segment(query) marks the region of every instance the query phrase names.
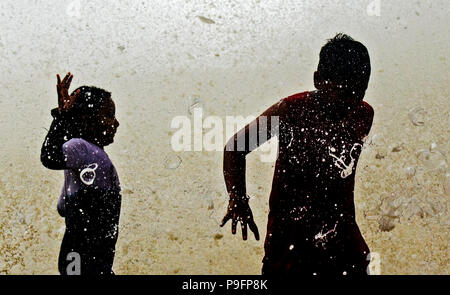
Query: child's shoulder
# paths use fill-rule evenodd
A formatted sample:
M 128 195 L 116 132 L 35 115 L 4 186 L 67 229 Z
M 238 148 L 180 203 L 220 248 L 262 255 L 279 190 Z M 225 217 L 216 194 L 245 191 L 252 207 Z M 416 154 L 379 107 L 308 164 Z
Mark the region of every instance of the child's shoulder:
M 371 105 L 364 101 L 362 101 L 360 106 L 361 106 L 362 111 L 364 112 L 364 116 L 368 117 L 373 118 L 374 114 L 374 110 L 372 106 Z
M 374 111 L 371 105 L 366 102 L 367 101 L 362 101 L 362 104 L 365 109 L 371 112 L 375 112 Z
M 101 148 L 81 138 L 72 138 L 64 143 L 63 145 L 63 149 L 67 150 L 76 149 L 82 149 L 97 150 L 101 150 Z
M 303 101 L 309 97 L 310 96 L 310 92 L 308 91 L 304 91 L 306 92 L 297 93 L 293 95 L 287 97 L 283 99 L 282 100 L 282 101 L 287 102 L 296 102 Z
M 72 138 L 63 144 L 63 147 L 62 147 L 64 155 L 69 159 L 71 158 L 75 158 L 80 160 L 85 159 L 89 159 L 93 160 L 96 159 L 100 159 L 105 161 L 109 161 L 109 158 L 105 151 L 96 145 L 89 142 L 81 138 Z
M 280 112 L 283 113 L 290 113 L 293 109 L 297 109 L 298 107 L 302 108 L 304 107 L 306 102 L 309 101 L 310 96 L 310 92 L 308 91 L 304 91 L 306 92 L 297 93 L 289 96 L 282 99 L 278 102 Z

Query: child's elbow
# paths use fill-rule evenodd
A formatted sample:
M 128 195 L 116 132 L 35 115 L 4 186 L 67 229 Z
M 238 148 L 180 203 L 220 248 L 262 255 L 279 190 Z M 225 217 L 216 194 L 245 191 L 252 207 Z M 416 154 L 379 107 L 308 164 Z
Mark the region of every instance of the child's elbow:
M 53 169 L 53 166 L 50 160 L 51 158 L 50 156 L 44 153 L 41 153 L 40 160 L 43 166 L 49 169 Z
M 55 170 L 54 166 L 50 160 L 49 161 L 48 156 L 45 156 L 41 155 L 41 162 L 42 164 L 45 168 Z
M 61 168 L 61 163 L 57 159 L 52 157 L 50 154 L 43 151 L 44 152 L 41 152 L 40 158 L 42 165 L 48 169 L 55 170 L 59 170 L 64 168 L 62 166 Z

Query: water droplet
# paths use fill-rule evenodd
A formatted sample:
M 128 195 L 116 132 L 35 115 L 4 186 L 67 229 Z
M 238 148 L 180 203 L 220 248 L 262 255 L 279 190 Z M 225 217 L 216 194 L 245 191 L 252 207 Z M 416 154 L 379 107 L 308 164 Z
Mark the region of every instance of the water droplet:
M 194 109 L 198 108 L 203 109 L 203 104 L 201 100 L 197 97 L 193 97 L 192 100 L 192 101 L 188 109 L 188 112 L 191 116 L 194 112 Z
M 424 150 L 420 150 L 417 152 L 417 156 L 418 160 L 422 163 L 425 168 L 432 170 L 437 169 L 446 165 L 446 159 L 444 154 L 436 148 L 435 147 L 431 150 L 426 149 Z
M 210 24 L 215 24 L 215 21 L 211 19 L 207 18 L 203 16 L 197 16 L 203 23 Z
M 372 137 L 366 136 L 363 140 L 363 148 L 367 148 L 373 146 L 377 146 L 379 145 L 381 140 L 381 136 L 377 134 L 375 134 L 371 136 Z
M 450 196 L 450 173 L 448 173 L 445 175 L 444 186 L 444 190 L 446 194 Z
M 175 154 L 171 154 L 166 156 L 164 162 L 164 166 L 166 169 L 170 169 L 172 170 L 176 169 L 181 165 L 182 161 L 182 160 L 179 156 Z
M 385 155 L 382 153 L 377 153 L 375 157 L 376 159 L 380 160 L 385 158 Z
M 391 231 L 393 228 L 394 230 L 395 225 L 392 218 L 391 218 L 387 216 L 382 216 L 379 220 L 379 229 L 382 231 Z
M 407 178 L 410 178 L 414 176 L 416 172 L 416 169 L 413 167 L 408 167 L 404 169 L 406 170 L 405 171 Z
M 412 109 L 411 109 L 408 116 L 412 124 L 416 126 L 423 126 L 427 117 L 427 114 L 424 108 L 420 107 L 416 107 Z
M 403 144 L 399 144 L 401 145 L 397 145 L 393 147 L 391 151 L 394 152 L 398 152 L 402 151 L 404 147 Z
M 214 204 L 213 200 L 209 199 L 211 200 L 208 200 L 208 210 L 213 210 L 214 208 Z

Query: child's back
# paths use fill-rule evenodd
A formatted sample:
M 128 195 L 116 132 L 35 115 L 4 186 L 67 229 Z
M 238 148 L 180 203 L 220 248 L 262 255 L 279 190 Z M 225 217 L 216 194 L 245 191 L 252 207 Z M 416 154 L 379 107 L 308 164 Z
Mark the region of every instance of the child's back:
M 276 164 L 269 205 L 270 209 L 265 247 L 264 272 L 302 272 L 311 274 L 336 273 L 352 273 L 355 269 L 359 272 L 367 266 L 366 257 L 369 252 L 356 224 L 353 197 L 355 171 L 364 138 L 370 129 L 374 112 L 367 103 L 362 102 L 353 106 L 349 109 L 339 111 L 331 105 L 320 98 L 317 92 L 306 92 L 288 97 L 281 102 L 280 122 L 279 131 L 279 154 Z
M 369 251 L 356 223 L 353 196 L 356 166 L 361 152 L 364 137 L 369 133 L 373 118 L 373 109 L 363 100 L 371 72 L 369 55 L 365 46 L 345 35 L 339 34 L 321 48 L 318 70 L 314 74 L 314 81 L 317 91 L 300 93 L 286 98 L 272 106 L 228 141 L 224 154 L 224 174 L 230 201 L 222 226 L 231 218 L 232 222 L 232 232 L 236 233 L 236 223 L 241 222 L 243 238 L 247 239 L 247 224 L 258 239 L 259 235 L 246 195 L 245 172 L 245 156 L 272 136 L 279 136 L 279 154 L 276 164 L 269 204 L 270 209 L 266 236 L 263 274 L 366 274 L 367 258 Z M 249 142 L 255 142 L 250 131 L 254 126 L 258 126 L 258 133 L 267 132 L 267 137 L 259 137 L 256 145 Z M 269 121 L 280 128 L 262 130 L 261 122 Z M 239 142 L 246 140 L 245 150 L 241 151 L 234 148 Z

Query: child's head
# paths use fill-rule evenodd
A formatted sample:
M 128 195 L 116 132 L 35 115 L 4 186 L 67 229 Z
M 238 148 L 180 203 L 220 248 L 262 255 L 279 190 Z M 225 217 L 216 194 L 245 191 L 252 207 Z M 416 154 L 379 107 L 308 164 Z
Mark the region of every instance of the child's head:
M 99 88 L 91 86 L 82 86 L 73 91 L 72 95 L 76 95 L 75 103 L 70 110 L 74 119 L 78 121 L 81 130 L 79 136 L 86 140 L 103 147 L 113 142 L 114 136 L 119 125 L 119 123 L 115 117 L 115 105 L 111 97 L 111 93 Z
M 345 34 L 337 34 L 334 38 L 330 39 L 322 48 L 320 52 L 320 58 L 317 70 L 314 75 L 314 81 L 316 89 L 335 93 L 340 99 L 351 100 L 362 100 L 368 85 L 371 70 L 369 54 L 366 47 Z

